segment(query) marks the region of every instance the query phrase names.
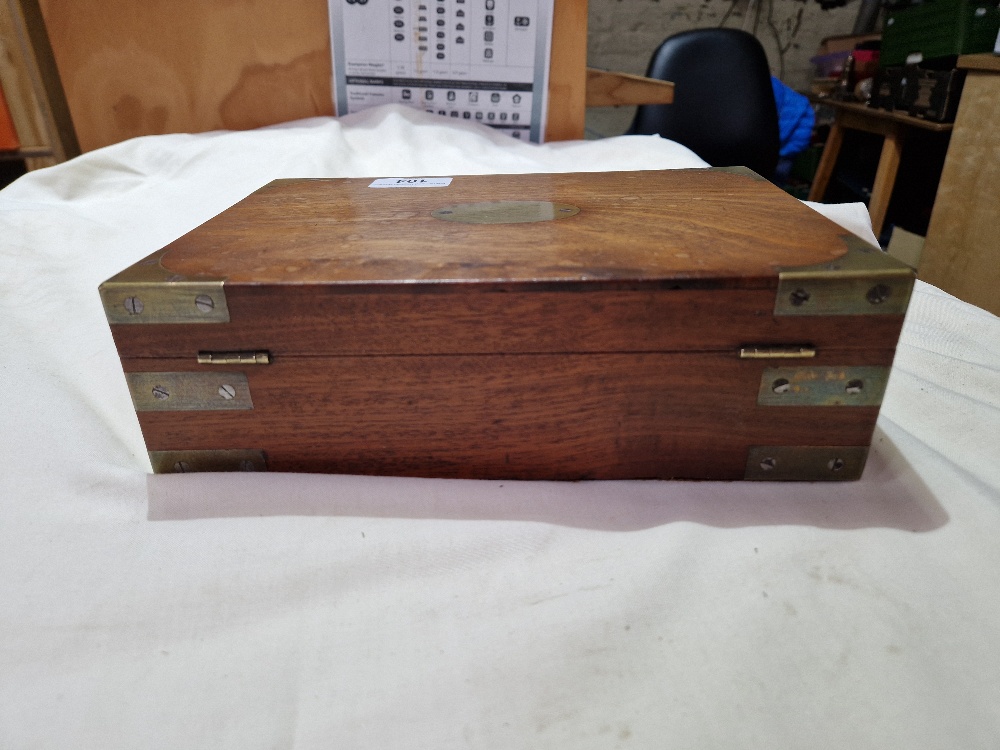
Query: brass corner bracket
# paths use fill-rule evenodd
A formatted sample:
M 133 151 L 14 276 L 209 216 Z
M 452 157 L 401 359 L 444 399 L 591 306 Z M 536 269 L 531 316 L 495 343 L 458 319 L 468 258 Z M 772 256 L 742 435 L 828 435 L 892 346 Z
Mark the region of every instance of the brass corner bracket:
M 905 315 L 916 275 L 911 268 L 854 235 L 846 234 L 841 237 L 848 249 L 847 253 L 834 261 L 808 266 L 787 268 L 779 270 L 779 281 L 774 312 L 775 316 L 886 315 Z
M 160 250 L 101 284 L 100 293 L 108 321 L 112 324 L 226 323 L 230 320 L 223 279 L 189 278 L 172 273 L 163 267 L 160 262 L 166 250 Z

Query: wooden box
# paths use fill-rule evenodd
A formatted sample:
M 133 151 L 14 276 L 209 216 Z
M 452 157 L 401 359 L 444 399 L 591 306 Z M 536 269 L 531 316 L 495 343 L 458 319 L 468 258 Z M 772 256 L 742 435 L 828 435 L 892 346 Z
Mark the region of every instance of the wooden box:
M 858 478 L 863 468 L 913 282 L 912 270 L 855 237 L 746 169 L 472 176 L 415 180 L 309 179 L 276 181 L 102 285 L 101 294 L 155 471 L 257 470 L 479 478 L 568 479 L 642 478 L 832 480 Z

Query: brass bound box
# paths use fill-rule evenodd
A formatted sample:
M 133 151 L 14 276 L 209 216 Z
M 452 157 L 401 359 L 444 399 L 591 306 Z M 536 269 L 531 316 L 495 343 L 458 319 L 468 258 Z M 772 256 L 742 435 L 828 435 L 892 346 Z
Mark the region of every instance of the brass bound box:
M 155 472 L 258 470 L 480 478 L 564 479 L 637 478 L 843 480 L 861 475 L 913 282 L 912 271 L 745 169 L 694 170 L 387 179 L 277 180 L 101 285 L 101 294 Z

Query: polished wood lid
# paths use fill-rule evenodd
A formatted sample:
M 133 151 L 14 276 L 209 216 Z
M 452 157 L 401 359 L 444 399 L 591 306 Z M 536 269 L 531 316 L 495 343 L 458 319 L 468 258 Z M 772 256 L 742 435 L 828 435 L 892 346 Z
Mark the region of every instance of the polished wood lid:
M 316 284 L 341 286 L 440 283 L 463 287 L 470 283 L 519 285 L 552 282 L 595 284 L 614 283 L 712 282 L 723 287 L 761 288 L 776 285 L 778 270 L 827 262 L 846 254 L 845 230 L 756 175 L 710 169 L 631 172 L 455 176 L 447 187 L 371 188 L 374 179 L 288 179 L 273 182 L 166 247 L 160 261 L 165 270 L 190 278 L 218 278 L 229 284 Z M 485 217 L 518 218 L 519 223 L 473 223 L 453 220 L 457 212 L 475 216 L 478 203 Z

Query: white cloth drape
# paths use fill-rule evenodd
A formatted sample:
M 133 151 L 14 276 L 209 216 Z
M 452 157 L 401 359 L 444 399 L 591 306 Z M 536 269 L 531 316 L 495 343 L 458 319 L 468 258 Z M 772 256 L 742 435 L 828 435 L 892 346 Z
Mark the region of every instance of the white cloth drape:
M 22 178 L 0 196 L 0 748 L 213 748 L 498 748 L 997 748 L 1000 731 L 1000 320 L 918 281 L 864 478 L 849 484 L 610 482 L 564 484 L 295 475 L 190 475 L 149 477 L 144 447 L 97 292 L 99 282 L 193 228 L 275 177 L 392 176 L 699 167 L 702 161 L 676 143 L 640 136 L 541 146 L 519 143 L 485 129 L 391 106 L 336 120 L 312 120 L 250 132 L 146 137 L 116 145 Z M 816 207 L 873 242 L 864 206 Z

